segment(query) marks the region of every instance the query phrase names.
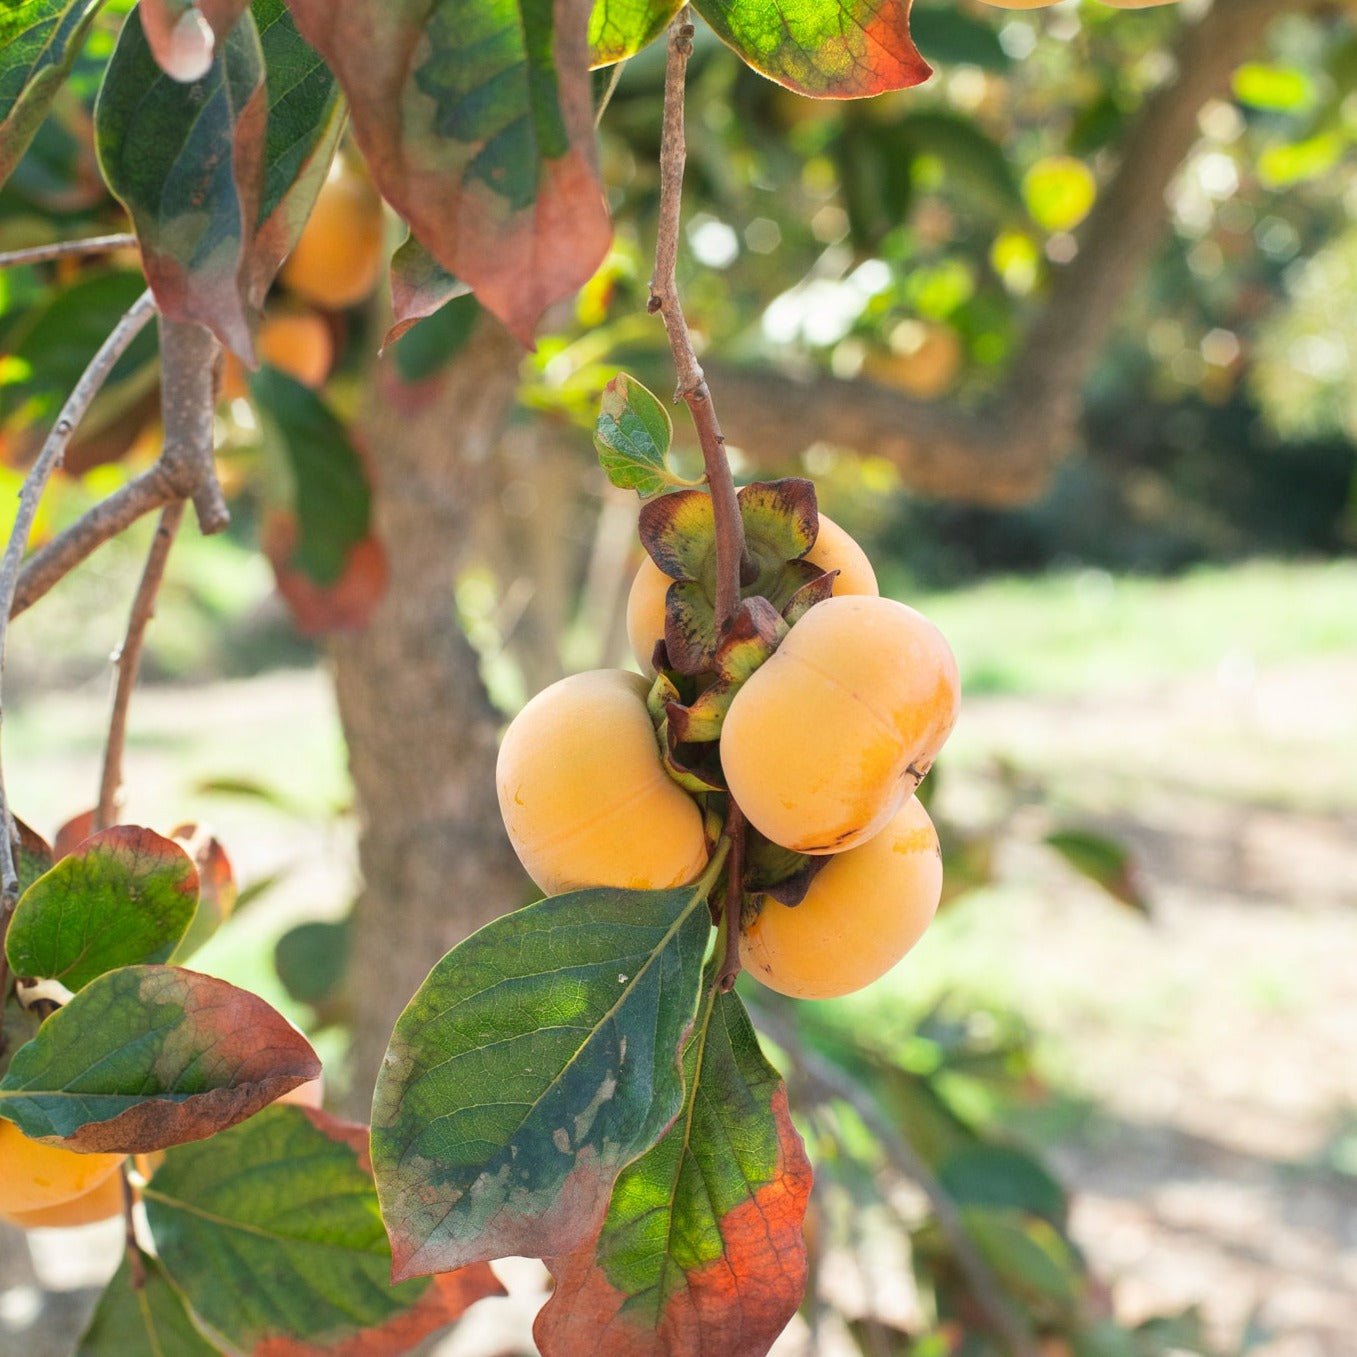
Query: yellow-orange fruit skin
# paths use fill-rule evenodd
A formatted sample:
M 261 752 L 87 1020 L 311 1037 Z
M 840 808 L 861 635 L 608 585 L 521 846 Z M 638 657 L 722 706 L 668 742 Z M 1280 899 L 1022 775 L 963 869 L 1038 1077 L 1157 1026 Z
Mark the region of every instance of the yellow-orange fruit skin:
M 815 877 L 802 903 L 792 908 L 764 896 L 759 912 L 740 936 L 740 960 L 745 969 L 767 987 L 794 998 L 831 998 L 853 993 L 876 980 L 899 961 L 918 941 L 936 912 L 942 888 L 942 863 L 936 832 L 923 806 L 912 796 L 881 831 L 862 845 L 834 856 Z
M 566 677 L 538 693 L 509 725 L 498 756 L 496 778 L 500 809 L 510 841 L 529 875 L 548 895 L 593 886 L 660 890 L 684 884 L 698 876 L 709 858 L 702 815 L 697 803 L 666 773 L 645 702 L 648 685 L 642 677 L 622 670 L 600 670 Z
M 24 1229 L 45 1228 L 70 1228 L 94 1223 L 121 1215 L 123 1208 L 122 1178 L 119 1172 L 110 1172 L 105 1178 L 88 1191 L 72 1199 L 34 1210 L 8 1213 L 3 1218 L 12 1224 Z
M 327 319 L 316 311 L 301 309 L 280 311 L 264 316 L 255 345 L 258 358 L 287 373 L 309 388 L 316 389 L 323 385 L 330 372 L 334 359 L 334 340 Z M 228 352 L 225 360 L 221 391 L 222 397 L 229 400 L 248 397 L 248 383 L 243 365 L 235 355 Z
M 953 653 L 935 626 L 915 610 L 893 600 L 867 596 L 841 596 L 816 604 L 794 625 L 774 655 L 748 679 L 733 700 L 720 736 L 721 764 L 731 793 L 755 828 L 777 844 L 808 854 L 837 853 L 865 842 L 883 828 L 929 768 L 956 721 L 960 682 Z
M 672 581 L 647 555 L 636 573 L 628 596 L 626 622 L 631 649 L 643 672 L 653 674 L 652 657 L 656 643 L 663 637 L 667 590 Z M 804 559 L 826 571 L 838 571 L 832 587 L 833 595 L 877 595 L 879 591 L 875 571 L 862 547 L 842 528 L 821 512 L 817 539 Z
M 384 223 L 381 197 L 366 176 L 341 164 L 331 171 L 322 187 L 298 242 L 280 270 L 279 279 L 292 294 L 322 308 L 341 309 L 357 304 L 373 291 L 383 262 Z
M 85 1195 L 116 1171 L 124 1158 L 122 1154 L 81 1153 L 29 1139 L 10 1121 L 0 1119 L 0 1216 L 10 1218 L 16 1214 L 38 1211 Z

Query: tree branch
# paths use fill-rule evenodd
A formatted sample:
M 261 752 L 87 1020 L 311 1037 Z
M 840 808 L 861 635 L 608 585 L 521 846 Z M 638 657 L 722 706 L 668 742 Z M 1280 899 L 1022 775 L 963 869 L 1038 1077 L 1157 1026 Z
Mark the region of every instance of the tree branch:
M 1206 100 L 1220 92 L 1276 16 L 1308 7 L 1308 0 L 1218 0 L 1202 19 L 1183 28 L 1174 52 L 1176 76 L 1147 98 L 1116 169 L 1081 231 L 1077 256 L 1053 275 L 1045 305 L 1030 326 L 1020 352 L 995 400 L 971 413 L 950 404 L 922 402 L 864 380 L 839 380 L 822 375 L 803 382 L 780 371 L 739 369 L 709 361 L 710 380 L 721 392 L 728 438 L 758 463 L 784 464 L 791 453 L 818 442 L 872 452 L 893 462 L 911 487 L 923 493 L 999 506 L 1028 502 L 1043 492 L 1056 465 L 1077 441 L 1082 385 L 1114 326 L 1121 305 L 1165 231 L 1164 194 L 1198 137 L 1197 114 Z
M 53 471 L 59 466 L 72 435 L 115 364 L 155 312 L 155 303 L 148 289 L 137 299 L 97 351 L 68 398 L 24 482 L 14 525 L 0 568 L 0 671 L 2 675 L 9 622 L 23 557 L 41 496 Z M 0 771 L 0 943 L 18 895 L 19 885 L 15 863 L 11 816 Z M 3 722 L 3 707 L 0 703 L 0 726 Z
M 136 236 L 128 232 L 52 243 L 7 251 L 0 253 L 0 268 L 4 268 L 48 262 L 61 258 L 108 252 L 138 245 Z
M 113 824 L 122 782 L 122 768 L 131 695 L 136 685 L 146 630 L 155 610 L 155 604 L 171 547 L 183 516 L 185 501 L 177 499 L 163 510 L 132 607 L 125 639 L 116 657 L 117 677 L 108 736 L 106 740 L 99 795 L 92 829 L 97 832 Z

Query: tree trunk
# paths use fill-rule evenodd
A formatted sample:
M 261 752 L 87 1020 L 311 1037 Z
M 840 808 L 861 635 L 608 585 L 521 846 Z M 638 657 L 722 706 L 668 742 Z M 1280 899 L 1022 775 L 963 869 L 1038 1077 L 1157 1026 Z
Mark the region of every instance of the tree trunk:
M 367 627 L 332 643 L 330 655 L 360 819 L 360 863 L 365 883 L 357 903 L 350 970 L 354 1013 L 348 1108 L 366 1120 L 373 1082 L 396 1018 L 438 958 L 474 929 L 525 901 L 528 886 L 503 833 L 492 785 L 499 717 L 479 677 L 477 656 L 457 624 L 453 590 L 479 507 L 484 503 L 494 449 L 515 394 L 520 348 L 499 326 L 485 320 L 470 342 L 438 376 L 416 386 L 401 385 L 388 363 L 381 366 L 362 431 L 378 481 L 374 501 L 375 529 L 388 555 L 389 589 Z

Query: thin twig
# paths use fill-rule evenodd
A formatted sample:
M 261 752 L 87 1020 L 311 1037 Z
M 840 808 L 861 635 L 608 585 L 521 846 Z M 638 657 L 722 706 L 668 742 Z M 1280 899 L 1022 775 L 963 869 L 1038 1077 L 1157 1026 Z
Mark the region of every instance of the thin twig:
M 106 741 L 99 794 L 93 826 L 96 833 L 113 823 L 122 782 L 122 769 L 130 699 L 136 683 L 146 630 L 155 610 L 156 599 L 164 576 L 167 559 L 184 513 L 184 500 L 177 500 L 163 509 L 132 606 L 125 639 L 115 659 L 117 676 L 108 736 Z
M 110 252 L 138 244 L 136 236 L 129 233 L 119 233 L 74 240 L 64 241 L 0 252 L 0 268 L 42 263 L 66 257 Z
M 144 1289 L 146 1282 L 145 1268 L 136 1235 L 135 1198 L 129 1172 L 131 1160 L 126 1158 L 120 1167 L 124 1225 L 124 1246 L 129 1266 L 131 1286 L 134 1292 Z
M 806 1046 L 790 1026 L 760 1007 L 754 1010 L 755 1024 L 788 1053 L 795 1073 L 788 1079 L 819 1099 L 837 1099 L 849 1104 L 880 1143 L 897 1170 L 921 1189 L 979 1305 L 1014 1357 L 1041 1357 L 1027 1325 L 1009 1302 L 997 1277 L 970 1237 L 956 1205 L 905 1136 L 901 1134 L 870 1093 L 832 1063 Z
M 694 350 L 677 292 L 676 267 L 680 227 L 682 189 L 686 152 L 684 125 L 684 94 L 687 63 L 692 51 L 693 25 L 689 9 L 685 6 L 669 27 L 660 164 L 661 189 L 655 268 L 650 287 L 649 311 L 661 314 L 678 375 L 676 398 L 686 401 L 698 435 L 715 516 L 717 572 L 715 614 L 718 637 L 728 628 L 739 605 L 744 542 L 743 525 L 725 447 L 707 384 Z
M 38 505 L 51 474 L 60 464 L 69 441 L 94 398 L 120 357 L 157 309 L 149 289 L 132 305 L 89 363 L 61 411 L 21 489 L 17 514 L 0 570 L 0 671 L 2 675 L 9 620 L 21 564 Z M 4 937 L 19 888 L 14 855 L 12 819 L 0 771 L 0 945 Z M 0 727 L 3 722 L 3 707 L 0 703 Z M 3 976 L 0 976 L 0 994 L 3 990 Z
M 744 857 L 747 834 L 747 821 L 733 797 L 728 802 L 725 831 L 732 843 L 727 871 L 726 890 L 723 911 L 725 929 L 724 936 L 724 953 L 716 981 L 717 989 L 727 994 L 734 986 L 742 968 L 739 951 L 739 943 L 743 894 Z

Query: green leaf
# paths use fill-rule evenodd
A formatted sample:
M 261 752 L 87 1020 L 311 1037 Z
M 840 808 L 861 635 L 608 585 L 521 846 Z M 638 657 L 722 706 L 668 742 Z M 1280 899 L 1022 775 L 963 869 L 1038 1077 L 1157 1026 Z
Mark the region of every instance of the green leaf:
M 338 992 L 345 978 L 350 956 L 352 927 L 348 919 L 334 921 L 308 921 L 294 926 L 281 936 L 275 948 L 275 966 L 281 981 L 290 996 L 297 1001 L 313 1005 L 324 1003 Z
M 0 1113 L 32 1138 L 61 1142 L 78 1151 L 140 1153 L 209 1136 L 248 1117 L 284 1093 L 320 1074 L 320 1063 L 305 1038 L 263 1000 L 218 979 L 175 967 L 130 965 L 93 980 L 44 1022 L 35 1038 L 17 1051 L 0 1086 Z
M 198 906 L 199 876 L 193 862 L 179 845 L 143 827 L 120 825 L 88 838 L 29 888 L 17 905 L 5 943 L 11 969 L 16 975 L 56 979 L 74 992 L 104 973 L 122 966 L 167 961 L 192 921 Z
M 1097 182 L 1091 170 L 1081 161 L 1071 156 L 1057 155 L 1038 160 L 1025 174 L 1022 181 L 1022 193 L 1032 220 L 1048 232 L 1071 231 L 1082 222 L 1092 208 L 1097 198 Z
M 1085 1283 L 1078 1261 L 1069 1244 L 1049 1222 L 1012 1210 L 962 1206 L 961 1215 L 967 1231 L 998 1277 L 1042 1318 L 1066 1317 L 1078 1305 Z
M 390 270 L 393 316 L 393 323 L 384 340 L 385 346 L 393 343 L 421 320 L 444 311 L 447 304 L 470 293 L 469 286 L 447 272 L 417 238 L 410 234 L 392 256 Z M 474 318 L 478 309 L 473 305 L 459 308 L 459 318 Z M 470 326 L 467 322 L 463 339 L 469 335 Z M 417 380 L 401 369 L 407 380 Z
M 818 4 L 790 6 L 774 0 L 695 0 L 694 8 L 748 65 L 779 83 L 804 94 L 822 98 L 858 98 L 919 85 L 933 73 L 909 34 L 910 0 L 824 0 Z
M 130 1260 L 125 1253 L 121 1264 L 106 1288 L 75 1351 L 75 1357 L 184 1357 L 216 1357 L 220 1349 L 207 1341 L 197 1329 L 179 1293 L 174 1289 L 157 1259 L 138 1250 L 142 1285 L 134 1290 Z
M 247 293 L 250 306 L 262 307 L 267 290 L 282 262 L 297 243 L 329 169 L 347 121 L 347 109 L 334 76 L 318 53 L 301 37 L 284 0 L 253 0 L 251 11 L 258 32 L 265 70 L 268 109 L 264 150 L 263 184 L 255 230 L 247 252 Z
M 595 0 L 589 20 L 590 63 L 592 68 L 606 66 L 629 58 L 660 36 L 681 7 L 683 0 Z
M 607 384 L 601 398 L 599 415 L 596 422 L 594 440 L 600 463 L 611 483 L 621 489 L 634 489 L 644 499 L 676 487 L 688 487 L 701 483 L 680 478 L 670 471 L 667 460 L 673 432 L 671 419 L 663 403 L 640 382 L 626 374 L 620 374 Z
M 335 70 L 352 108 L 355 134 L 378 187 L 446 271 L 470 285 L 480 301 L 526 344 L 546 306 L 572 293 L 593 273 L 606 254 L 612 233 L 596 169 L 586 30 L 590 0 L 485 0 L 469 7 L 464 0 L 432 0 L 420 5 L 374 4 L 369 0 L 290 0 L 299 28 Z
M 101 6 L 103 0 L 9 0 L 0 16 L 0 185 L 7 179 L 39 128 L 81 48 L 86 35 Z
M 1255 108 L 1273 112 L 1303 113 L 1314 102 L 1315 90 L 1309 77 L 1303 70 L 1270 66 L 1259 63 L 1245 63 L 1236 70 L 1232 79 L 1232 91 L 1240 102 Z
M 1148 916 L 1150 911 L 1149 901 L 1139 884 L 1131 853 L 1121 842 L 1103 835 L 1080 829 L 1061 829 L 1046 835 L 1045 842 L 1076 870 L 1099 886 L 1114 898 L 1137 912 Z
M 958 1146 L 939 1165 L 937 1172 L 939 1182 L 960 1206 L 1000 1207 L 1017 1209 L 1042 1217 L 1059 1227 L 1064 1223 L 1066 1212 L 1065 1194 L 1059 1183 L 1031 1156 L 1016 1149 L 976 1141 Z
M 663 891 L 587 890 L 554 897 L 489 923 L 440 961 L 398 1021 L 373 1097 L 372 1148 L 378 1188 L 399 1278 L 509 1254 L 545 1255 L 572 1251 L 597 1233 L 618 1171 L 657 1140 L 683 1105 L 678 1053 L 693 1017 L 710 922 L 705 896 L 717 864 L 693 886 Z
M 342 422 L 318 394 L 288 374 L 267 364 L 248 378 L 254 404 L 286 456 L 292 479 L 292 507 L 299 531 L 285 565 L 302 572 L 319 585 L 333 585 L 343 575 L 350 550 L 370 533 L 371 495 L 366 472 Z
M 914 8 L 910 15 L 911 33 L 921 51 L 928 53 L 930 58 L 945 65 L 966 64 L 1000 74 L 1006 74 L 1013 66 L 1013 59 L 1005 52 L 994 25 L 948 4 Z
M 570 1255 L 548 1259 L 557 1284 L 533 1331 L 545 1357 L 589 1352 L 595 1357 L 675 1357 L 695 1353 L 765 1354 L 801 1302 L 806 1280 L 806 1251 L 801 1229 L 811 1185 L 811 1169 L 789 1115 L 785 1086 L 764 1057 L 743 1005 L 734 994 L 710 995 L 684 1053 L 685 1105 L 667 1135 L 619 1175 L 602 1229 L 594 1241 Z
M 141 273 L 131 270 L 96 270 L 51 294 L 44 304 L 31 310 L 7 337 L 6 356 L 12 360 L 0 372 L 0 420 L 8 429 L 51 422 L 105 339 L 146 286 Z M 153 381 L 158 352 L 154 327 L 147 326 L 114 367 L 100 397 L 115 397 L 119 387 L 138 390 Z
M 378 1357 L 406 1352 L 431 1333 L 456 1319 L 475 1300 L 504 1291 L 485 1263 L 435 1278 L 390 1285 L 391 1257 L 366 1157 L 366 1128 L 314 1110 L 279 1105 L 205 1143 L 172 1150 L 143 1193 L 149 1226 L 167 1274 L 202 1320 L 237 1351 L 297 1354 L 339 1351 Z
M 128 17 L 108 67 L 95 110 L 96 147 L 107 184 L 131 214 L 140 243 L 146 276 L 161 312 L 171 319 L 204 324 L 248 363 L 253 361 L 246 261 L 259 211 L 267 112 L 264 63 L 258 33 L 248 15 L 232 28 L 203 79 L 185 84 L 165 76 L 152 55 L 136 11 Z
M 21 896 L 37 879 L 50 870 L 54 862 L 53 850 L 43 837 L 16 817 L 14 822 L 18 838 L 16 853 L 16 868 Z

